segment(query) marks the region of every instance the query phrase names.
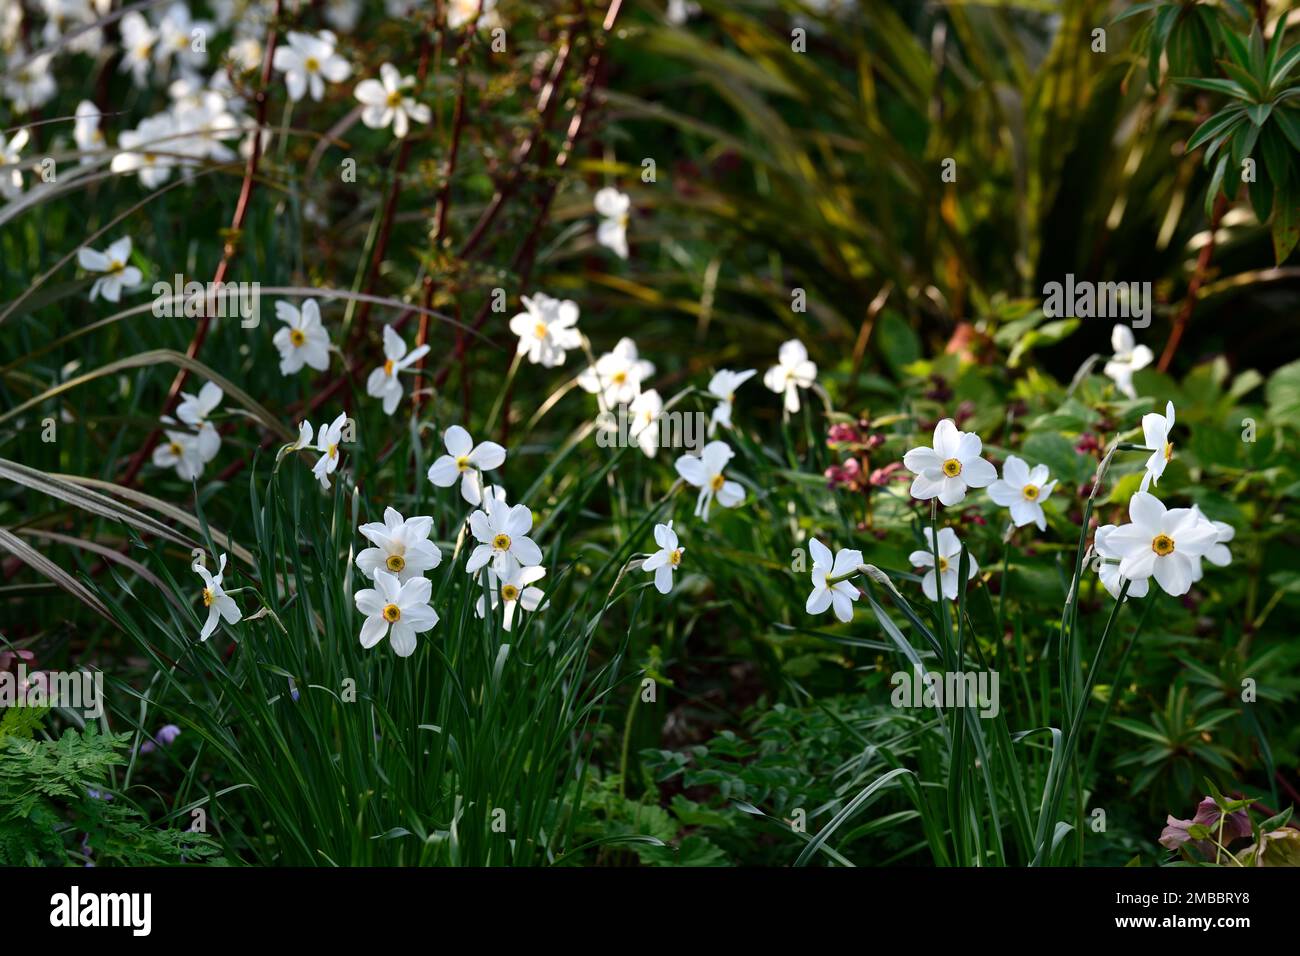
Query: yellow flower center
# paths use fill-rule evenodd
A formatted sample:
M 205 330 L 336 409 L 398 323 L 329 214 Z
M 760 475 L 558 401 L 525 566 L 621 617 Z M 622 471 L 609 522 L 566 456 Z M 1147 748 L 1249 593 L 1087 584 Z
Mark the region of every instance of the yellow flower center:
M 627 375 L 625 371 L 621 371 L 614 373 L 611 380 L 615 384 L 622 385 L 626 383 L 627 379 Z
M 401 104 L 402 98 L 401 93 L 397 91 L 388 92 L 386 99 L 386 105 L 391 108 L 396 108 Z
M 180 444 L 176 442 L 171 442 L 169 445 L 169 450 L 174 456 L 179 457 L 182 455 L 183 450 Z
M 382 615 L 385 620 L 390 623 L 395 623 L 399 621 L 401 617 L 401 610 L 397 605 L 389 603 L 382 609 Z
M 541 339 L 546 337 L 548 333 L 548 328 L 546 324 L 541 322 L 539 322 L 535 325 L 534 332 L 535 337 Z
M 391 554 L 387 559 L 385 563 L 388 570 L 394 573 L 399 573 L 404 569 L 405 565 L 404 557 L 396 554 Z
M 505 601 L 514 601 L 518 599 L 520 595 L 520 589 L 514 585 L 508 584 L 503 584 L 501 590 L 501 595 Z
M 155 164 L 157 158 L 155 154 L 150 152 L 143 153 L 143 160 L 146 164 L 151 165 Z
M 670 564 L 675 567 L 679 565 L 682 559 L 682 549 L 679 548 L 672 551 L 669 557 Z
M 327 456 L 332 459 L 337 457 L 337 444 L 332 443 L 328 447 L 327 452 Z
M 113 260 L 109 265 L 107 272 L 109 274 L 115 274 L 124 270 L 125 266 L 121 261 Z
M 318 59 L 314 57 L 307 57 L 304 63 L 304 66 L 307 72 L 314 73 L 320 69 L 320 63 Z
M 294 328 L 290 332 L 290 341 L 293 346 L 300 347 L 306 343 L 306 335 L 299 329 Z
M 506 533 L 499 533 L 492 539 L 492 547 L 498 551 L 508 551 L 511 545 L 511 539 Z
M 962 470 L 962 465 L 960 461 L 954 458 L 951 458 L 944 461 L 942 465 L 942 470 L 947 477 L 955 477 L 961 474 Z
M 1040 493 L 1040 489 L 1034 485 L 1030 484 L 1023 487 L 1022 493 L 1024 498 L 1029 501 L 1035 501 Z
M 202 599 L 205 607 L 210 607 L 212 604 L 215 597 L 211 588 L 204 588 L 202 591 Z
M 949 562 L 945 557 L 941 556 L 938 559 L 938 569 L 941 574 L 949 570 Z
M 722 489 L 725 482 L 725 478 L 724 474 L 720 473 L 711 478 L 710 485 L 712 490 L 716 492 Z
M 394 360 L 390 359 L 387 359 L 384 364 L 383 368 L 386 375 L 391 376 L 393 375 L 394 365 Z
M 1152 550 L 1159 556 L 1166 556 L 1172 553 L 1175 549 L 1175 543 L 1173 539 L 1164 534 L 1158 534 L 1152 541 Z
M 456 460 L 456 466 L 459 472 L 464 472 L 470 469 L 471 465 L 468 456 L 459 456 Z
M 1173 450 L 1173 443 L 1167 441 L 1163 451 L 1163 455 L 1166 462 L 1171 461 L 1174 453 Z

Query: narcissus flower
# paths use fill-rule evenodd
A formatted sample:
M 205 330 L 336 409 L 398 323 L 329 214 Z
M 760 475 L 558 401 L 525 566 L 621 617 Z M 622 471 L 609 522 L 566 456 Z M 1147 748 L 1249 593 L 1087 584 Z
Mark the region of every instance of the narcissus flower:
M 642 571 L 654 574 L 654 583 L 657 590 L 664 595 L 670 593 L 673 582 L 673 573 L 680 565 L 686 548 L 680 546 L 678 537 L 673 528 L 673 521 L 666 524 L 656 524 L 654 531 L 654 537 L 659 549 L 642 563 Z
M 322 323 L 318 303 L 309 297 L 303 303 L 301 309 L 284 300 L 276 302 L 276 317 L 286 325 L 273 336 L 273 342 L 280 354 L 280 369 L 282 376 L 298 373 L 305 365 L 319 371 L 327 370 L 329 363 L 329 336 Z
M 597 228 L 596 240 L 598 244 L 611 250 L 621 259 L 627 259 L 629 252 L 627 237 L 627 230 L 630 219 L 630 197 L 614 188 L 606 187 L 598 191 L 594 198 L 594 207 L 601 220 Z
M 154 48 L 158 40 L 158 34 L 149 24 L 145 17 L 133 9 L 125 13 L 120 22 L 122 60 L 118 70 L 131 73 L 136 86 L 143 87 L 147 85 L 147 76 L 151 68 Z
M 958 573 L 961 549 L 960 542 L 954 530 L 945 527 L 939 531 L 937 552 L 938 560 L 938 577 L 944 597 L 954 601 L 958 596 Z M 922 580 L 922 588 L 926 597 L 933 601 L 938 600 L 933 533 L 929 527 L 923 529 L 928 550 L 916 550 L 909 555 L 909 563 L 916 568 L 929 568 Z M 967 559 L 969 565 L 968 579 L 974 578 L 979 567 L 974 557 L 968 554 Z
M 1146 345 L 1137 345 L 1132 331 L 1127 325 L 1117 324 L 1112 331 L 1111 342 L 1114 353 L 1104 366 L 1104 373 L 1114 381 L 1118 389 L 1129 398 L 1135 398 L 1136 394 L 1132 381 L 1134 372 L 1150 365 L 1154 358 L 1153 352 Z
M 482 472 L 494 470 L 502 465 L 506 458 L 506 449 L 497 443 L 488 441 L 475 445 L 469 433 L 460 425 L 453 425 L 444 432 L 444 442 L 447 453 L 435 460 L 426 473 L 430 482 L 439 487 L 449 487 L 460 480 L 462 497 L 467 503 L 476 506 L 482 502 Z
M 700 456 L 684 455 L 678 458 L 675 464 L 678 474 L 688 483 L 700 489 L 693 515 L 707 521 L 711 502 L 716 497 L 719 504 L 727 508 L 735 507 L 743 502 L 745 495 L 743 487 L 739 483 L 727 479 L 724 469 L 735 453 L 724 441 L 716 440 L 706 444 Z
M 197 44 L 193 43 L 195 31 L 207 38 L 215 29 L 211 22 L 194 20 L 187 5 L 181 1 L 170 5 L 159 22 L 158 37 L 155 54 L 158 65 L 165 72 L 170 62 L 174 59 L 179 69 L 192 74 L 197 69 L 205 65 L 207 60 L 206 43 Z
M 1022 459 L 1012 455 L 1007 458 L 1003 467 L 1003 478 L 994 481 L 988 488 L 989 497 L 997 504 L 1009 508 L 1012 520 L 1017 528 L 1033 522 L 1041 530 L 1046 530 L 1046 521 L 1041 502 L 1047 499 L 1056 484 L 1055 480 L 1048 481 L 1049 471 L 1047 466 L 1039 464 L 1030 470 Z
M 321 428 L 317 437 L 316 449 L 319 453 L 319 457 L 313 468 L 313 474 L 319 481 L 323 489 L 330 489 L 329 475 L 336 471 L 340 462 L 340 451 L 339 447 L 347 417 L 346 413 L 340 413 L 330 425 Z
M 0 173 L 0 195 L 7 199 L 14 199 L 22 193 L 23 183 L 22 171 L 17 166 L 20 161 L 20 152 L 27 145 L 30 135 L 28 130 L 20 128 L 8 141 L 0 131 L 0 165 L 16 167 L 5 173 Z
M 428 105 L 415 100 L 408 92 L 415 87 L 415 76 L 403 77 L 398 69 L 390 63 L 383 63 L 380 68 L 380 80 L 366 79 L 357 84 L 355 96 L 363 105 L 361 120 L 367 126 L 373 128 L 385 128 L 392 124 L 394 135 L 400 139 L 408 134 L 411 121 L 426 124 L 431 120 L 431 110 Z
M 479 543 L 471 554 L 466 567 L 467 573 L 474 574 L 491 561 L 493 570 L 502 578 L 508 577 L 515 568 L 541 564 L 542 551 L 527 535 L 532 526 L 533 518 L 531 511 L 524 505 L 518 504 L 509 508 L 495 507 L 488 511 L 479 510 L 472 513 L 469 520 L 470 531 Z
M 90 100 L 83 100 L 76 106 L 73 137 L 78 150 L 84 153 L 93 153 L 105 149 L 105 138 L 100 128 L 101 112 Z M 88 158 L 83 156 L 80 162 L 85 163 Z
M 326 80 L 332 83 L 343 82 L 351 75 L 351 67 L 345 59 L 334 51 L 338 41 L 331 31 L 322 31 L 315 35 L 292 31 L 287 33 L 287 43 L 276 47 L 273 58 L 273 67 L 284 74 L 290 100 L 299 101 L 309 89 L 312 97 L 316 101 L 322 100 Z
M 594 366 L 590 366 L 580 374 L 577 380 L 579 386 L 590 394 L 602 394 L 607 410 L 621 404 L 629 404 L 640 393 L 642 382 L 654 374 L 655 366 L 648 361 L 639 358 L 637 346 L 631 338 L 624 337 L 618 342 L 613 350 L 599 357 Z
M 52 99 L 58 91 L 51 68 L 51 54 L 39 54 L 24 62 L 5 81 L 5 93 L 10 101 L 14 113 L 21 114 L 40 108 Z M 16 52 L 20 61 L 26 57 L 20 47 Z
M 219 451 L 221 441 L 220 436 L 209 419 L 223 398 L 223 390 L 213 382 L 206 382 L 197 394 L 181 392 L 181 400 L 176 409 L 176 417 L 183 423 L 196 429 L 197 448 L 204 463 L 212 460 Z
M 570 300 L 558 300 L 538 292 L 533 297 L 521 296 L 521 301 L 527 311 L 516 315 L 510 321 L 511 331 L 519 337 L 517 352 L 527 355 L 530 362 L 549 368 L 565 363 L 567 351 L 581 347 L 581 336 L 576 326 L 579 316 L 578 305 Z
M 766 387 L 773 392 L 784 396 L 784 407 L 787 412 L 792 414 L 800 411 L 800 402 L 799 389 L 810 389 L 816 380 L 817 366 L 809 358 L 805 346 L 798 340 L 789 340 L 780 347 L 778 355 L 778 364 L 768 369 L 763 380 Z
M 943 419 L 935 426 L 932 448 L 922 446 L 908 451 L 904 457 L 904 465 L 916 474 L 910 492 L 913 497 L 923 500 L 937 498 L 944 506 L 951 506 L 962 501 L 968 488 L 981 488 L 989 485 L 998 477 L 995 468 L 981 457 L 982 442 L 974 432 L 960 432 L 951 419 Z
M 91 286 L 89 297 L 92 302 L 101 295 L 107 301 L 115 303 L 119 302 L 122 292 L 139 284 L 143 277 L 139 269 L 128 264 L 132 247 L 132 240 L 125 236 L 112 243 L 104 253 L 87 247 L 78 250 L 78 264 L 86 271 L 100 274 Z
M 1168 509 L 1151 494 L 1139 491 L 1132 496 L 1129 507 L 1131 523 L 1120 526 L 1105 536 L 1106 547 L 1121 558 L 1119 575 L 1134 581 L 1151 577 L 1171 596 L 1180 596 L 1187 593 L 1196 578 L 1197 563 L 1217 542 L 1217 530 L 1197 510 L 1190 508 Z
M 714 374 L 708 386 L 708 393 L 718 400 L 711 417 L 708 430 L 708 436 L 712 438 L 718 425 L 730 429 L 735 393 L 740 386 L 756 374 L 756 370 L 735 371 L 722 369 Z
M 442 556 L 440 549 L 430 539 L 434 518 L 427 516 L 404 517 L 392 507 L 386 507 L 383 521 L 364 524 L 357 529 L 375 546 L 363 550 L 356 556 L 356 563 L 365 575 L 373 580 L 377 571 L 384 570 L 395 575 L 400 583 L 439 566 Z
M 1208 523 L 1215 531 L 1215 541 L 1207 550 L 1203 556 L 1204 560 L 1217 567 L 1226 567 L 1231 563 L 1232 557 L 1230 550 L 1227 545 L 1235 538 L 1235 528 L 1223 521 L 1211 521 L 1202 514 L 1202 521 Z M 1198 559 L 1194 575 L 1194 581 L 1199 581 L 1203 575 L 1203 567 Z M 1200 513 L 1197 507 L 1193 505 L 1193 509 Z
M 660 444 L 659 416 L 662 412 L 664 403 L 656 389 L 649 389 L 636 396 L 628 408 L 628 412 L 631 417 L 628 430 L 630 438 L 635 441 L 647 457 L 654 457 Z
M 1109 537 L 1118 526 L 1111 524 L 1097 528 L 1094 539 L 1094 549 L 1097 555 L 1095 567 L 1101 583 L 1114 599 L 1119 599 L 1125 579 L 1120 575 L 1120 563 L 1122 556 L 1109 542 Z M 1145 597 L 1149 589 L 1149 579 L 1144 578 L 1130 582 L 1127 597 Z
M 148 189 L 157 188 L 168 180 L 177 162 L 178 142 L 176 126 L 172 118 L 165 113 L 142 119 L 135 130 L 123 131 L 118 138 L 118 152 L 110 162 L 110 170 L 115 173 L 136 173 L 142 186 Z
M 860 596 L 860 590 L 847 580 L 832 582 L 828 579 L 852 574 L 863 562 L 863 554 L 859 550 L 842 549 L 833 556 L 830 549 L 814 538 L 809 541 L 810 552 L 813 559 L 812 576 L 813 588 L 806 602 L 806 611 L 810 614 L 819 614 L 832 607 L 836 618 L 845 623 L 851 622 L 853 617 L 853 604 Z
M 373 647 L 386 636 L 390 636 L 390 646 L 399 657 L 409 657 L 417 647 L 416 634 L 430 630 L 438 623 L 439 615 L 429 604 L 432 592 L 432 581 L 419 575 L 401 583 L 396 576 L 384 570 L 378 570 L 375 575 L 375 587 L 360 590 L 355 595 L 355 606 L 366 618 L 360 633 L 360 644 L 367 649 Z
M 165 430 L 165 440 L 155 447 L 152 454 L 152 463 L 159 468 L 175 468 L 179 478 L 184 481 L 196 480 L 202 473 L 205 461 L 199 451 L 197 435 L 187 432 Z
M 541 566 L 520 567 L 515 565 L 500 575 L 489 567 L 487 597 L 493 609 L 503 603 L 503 630 L 512 631 L 513 618 L 517 608 L 532 612 L 540 609 L 545 596 L 542 590 L 531 585 L 545 575 L 546 569 Z M 483 595 L 476 600 L 475 610 L 478 617 L 485 617 L 487 601 Z
M 1143 416 L 1142 425 L 1145 447 L 1152 452 L 1145 465 L 1145 472 L 1139 489 L 1144 492 L 1151 486 L 1157 485 L 1174 453 L 1169 436 L 1175 424 L 1175 409 L 1173 403 L 1168 401 L 1165 415 L 1150 413 Z
M 383 334 L 385 361 L 383 365 L 373 370 L 367 380 L 367 392 L 369 396 L 382 399 L 384 414 L 392 415 L 402 398 L 404 390 L 397 375 L 426 355 L 430 350 L 428 345 L 422 345 L 408 353 L 406 343 L 390 326 L 386 325 Z
M 206 641 L 216 629 L 220 618 L 231 624 L 238 623 L 242 617 L 242 612 L 232 597 L 226 594 L 222 587 L 224 571 L 227 561 L 227 555 L 223 553 L 219 558 L 219 568 L 217 574 L 213 575 L 196 559 L 191 568 L 203 579 L 204 585 L 201 595 L 203 603 L 207 610 L 207 617 L 200 634 L 200 641 Z

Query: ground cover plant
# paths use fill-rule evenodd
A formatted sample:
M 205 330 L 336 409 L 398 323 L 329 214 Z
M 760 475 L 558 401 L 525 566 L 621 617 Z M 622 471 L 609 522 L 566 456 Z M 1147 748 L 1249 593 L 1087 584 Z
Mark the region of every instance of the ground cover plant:
M 1281 3 L 604 2 L 556 5 L 488 0 L 10 0 L 0 22 L 0 862 L 19 865 L 924 866 L 1293 866 L 1300 746 L 1295 720 L 1300 486 L 1300 269 L 1300 17 Z

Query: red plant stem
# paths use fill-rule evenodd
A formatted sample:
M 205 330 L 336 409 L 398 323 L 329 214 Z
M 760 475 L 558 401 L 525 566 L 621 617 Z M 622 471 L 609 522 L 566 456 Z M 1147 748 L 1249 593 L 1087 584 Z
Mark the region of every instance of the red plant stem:
M 271 80 L 273 56 L 277 41 L 276 25 L 281 15 L 282 0 L 277 0 L 268 30 L 259 91 L 256 95 L 256 129 L 238 200 L 221 258 L 212 281 L 213 286 L 223 283 L 236 249 L 247 214 L 261 156 L 262 136 L 269 104 L 268 90 Z M 120 484 L 130 487 L 162 433 L 162 429 L 156 427 L 129 462 Z M 190 359 L 196 358 L 206 338 L 212 318 L 206 314 L 201 317 L 186 353 Z M 188 377 L 188 368 L 182 367 L 177 370 L 163 407 L 163 415 L 170 413 Z
M 1201 250 L 1182 305 L 1175 318 L 1169 339 L 1158 363 L 1158 370 L 1162 373 L 1167 372 L 1196 304 L 1199 292 L 1208 274 L 1211 261 L 1215 248 L 1215 237 L 1221 220 L 1228 206 L 1227 198 L 1222 194 L 1217 197 L 1209 225 L 1209 238 Z

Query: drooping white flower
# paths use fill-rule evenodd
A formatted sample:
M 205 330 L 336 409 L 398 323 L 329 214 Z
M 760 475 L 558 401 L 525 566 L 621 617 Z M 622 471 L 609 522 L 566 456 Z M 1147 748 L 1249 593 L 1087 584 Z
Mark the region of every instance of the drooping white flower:
M 303 420 L 299 425 L 299 431 L 297 439 L 286 448 L 286 453 L 291 452 L 295 452 L 314 447 L 312 443 L 314 429 L 309 421 Z
M 542 551 L 527 535 L 532 526 L 533 518 L 531 511 L 521 503 L 509 508 L 495 507 L 488 511 L 479 510 L 472 513 L 469 520 L 471 533 L 478 542 L 467 563 L 466 571 L 473 575 L 490 562 L 498 575 L 504 578 L 515 568 L 541 564 Z
M 317 436 L 316 449 L 320 454 L 313 468 L 313 474 L 319 481 L 323 489 L 330 489 L 330 482 L 328 476 L 337 470 L 340 462 L 339 446 L 347 419 L 346 412 L 339 414 L 331 424 L 321 428 Z
M 642 381 L 654 374 L 655 366 L 648 361 L 639 358 L 637 347 L 632 338 L 624 337 L 618 342 L 613 350 L 599 357 L 594 366 L 590 366 L 578 376 L 578 385 L 585 391 L 592 394 L 601 394 L 608 410 L 622 404 L 628 404 L 640 393 Z
M 197 430 L 196 441 L 201 458 L 205 463 L 212 460 L 219 451 L 221 440 L 209 417 L 223 399 L 223 390 L 214 383 L 208 382 L 195 394 L 181 392 L 181 400 L 176 409 L 176 417 L 183 423 Z
M 136 85 L 142 88 L 146 86 L 148 81 L 147 77 L 152 64 L 154 48 L 158 41 L 158 35 L 142 14 L 135 10 L 130 10 L 121 19 L 120 28 L 122 60 L 119 68 L 121 72 L 130 72 Z
M 711 417 L 707 435 L 712 438 L 718 425 L 730 429 L 735 393 L 741 385 L 756 374 L 756 370 L 734 371 L 721 368 L 711 379 L 707 389 L 709 394 L 718 400 Z
M 136 129 L 122 132 L 118 139 L 118 152 L 110 162 L 110 170 L 115 173 L 137 173 L 141 184 L 148 189 L 154 189 L 166 182 L 177 163 L 176 127 L 170 114 L 158 114 L 140 121 Z
M 678 474 L 688 483 L 700 489 L 693 515 L 707 521 L 711 502 L 716 497 L 719 504 L 729 508 L 738 506 L 745 498 L 744 488 L 739 483 L 726 479 L 725 468 L 735 453 L 724 441 L 716 440 L 706 444 L 699 457 L 688 454 L 678 458 L 675 464 Z
M 20 152 L 28 142 L 30 135 L 28 129 L 19 129 L 8 141 L 0 130 L 0 165 L 12 166 L 16 168 L 0 174 L 0 194 L 6 199 L 14 199 L 22 193 L 23 185 L 23 178 L 21 170 L 15 167 L 20 163 Z
M 598 191 L 594 198 L 594 207 L 601 220 L 597 228 L 596 240 L 598 244 L 611 250 L 621 259 L 627 259 L 629 254 L 627 231 L 630 219 L 630 199 L 628 195 L 610 187 L 605 187 Z
M 654 457 L 660 444 L 660 436 L 659 418 L 663 409 L 663 401 L 656 389 L 649 389 L 636 396 L 627 410 L 631 420 L 628 427 L 629 437 L 636 442 L 647 457 Z
M 14 52 L 22 62 L 5 81 L 5 95 L 10 100 L 14 114 L 20 114 L 41 108 L 57 94 L 57 88 L 51 68 L 52 55 L 40 54 L 27 59 L 24 51 L 20 48 Z
M 924 501 L 937 497 L 944 506 L 951 506 L 962 501 L 968 488 L 981 488 L 989 485 L 998 477 L 995 468 L 981 457 L 982 443 L 978 435 L 972 432 L 960 432 L 951 419 L 943 419 L 936 425 L 933 435 L 933 447 L 919 447 L 909 450 L 904 457 L 904 465 L 916 474 L 910 490 L 911 496 Z
M 1173 455 L 1173 444 L 1169 438 L 1175 423 L 1175 409 L 1173 403 L 1168 401 L 1165 415 L 1150 413 L 1143 416 L 1141 423 L 1144 437 L 1144 446 L 1152 452 L 1145 465 L 1145 472 L 1139 489 L 1144 492 L 1151 486 L 1157 485 Z
M 98 108 L 89 100 L 83 100 L 76 106 L 73 136 L 77 149 L 83 153 L 95 153 L 103 150 L 106 146 L 104 134 L 100 129 L 101 114 Z M 81 163 L 88 162 L 88 157 L 82 156 Z
M 362 550 L 355 559 L 357 565 L 365 575 L 373 580 L 377 571 L 382 570 L 395 575 L 402 582 L 439 566 L 442 556 L 440 549 L 430 538 L 434 518 L 427 516 L 404 517 L 392 507 L 386 507 L 383 521 L 360 525 L 359 530 L 374 546 Z
M 503 575 L 489 567 L 487 572 L 488 584 L 486 598 L 482 595 L 478 597 L 475 607 L 477 616 L 481 618 L 485 616 L 488 599 L 494 611 L 499 604 L 503 604 L 503 630 L 511 631 L 517 607 L 532 612 L 541 608 L 545 595 L 542 590 L 531 585 L 545 575 L 546 569 L 540 565 L 527 567 L 515 565 L 507 569 Z
M 958 574 L 961 545 L 956 533 L 950 528 L 945 527 L 939 531 L 937 552 L 938 556 L 938 576 L 944 597 L 954 601 L 958 596 Z M 928 550 L 916 550 L 908 557 L 911 565 L 918 568 L 929 568 L 922 580 L 922 588 L 926 597 L 932 601 L 937 601 L 935 557 L 934 551 L 934 538 L 931 527 L 923 528 Z M 974 578 L 979 566 L 973 555 L 968 555 L 968 580 Z
M 1094 540 L 1094 549 L 1099 557 L 1095 566 L 1101 583 L 1114 599 L 1119 599 L 1125 579 L 1120 575 L 1120 563 L 1123 556 L 1109 544 L 1109 536 L 1118 526 L 1110 524 L 1097 528 Z M 1137 598 L 1146 596 L 1149 588 L 1149 578 L 1143 578 L 1131 582 L 1126 596 Z
M 661 594 L 668 594 L 671 590 L 673 582 L 673 573 L 680 565 L 686 548 L 680 546 L 678 536 L 673 528 L 671 519 L 667 524 L 655 524 L 654 537 L 659 549 L 642 563 L 642 571 L 654 573 L 654 585 Z
M 784 408 L 789 414 L 797 413 L 801 407 L 798 390 L 811 388 L 815 381 L 818 367 L 808 358 L 807 350 L 801 341 L 792 339 L 782 344 L 778 354 L 778 364 L 768 369 L 764 376 L 764 384 L 770 391 L 784 396 Z
M 188 432 L 164 430 L 166 441 L 160 443 L 153 449 L 152 462 L 157 468 L 175 468 L 179 478 L 184 481 L 195 481 L 202 473 L 205 461 L 199 451 L 197 435 Z
M 526 354 L 530 362 L 549 368 L 564 364 L 567 351 L 581 347 L 581 336 L 576 327 L 580 309 L 572 300 L 559 300 L 538 292 L 533 297 L 521 296 L 521 301 L 527 311 L 516 315 L 510 320 L 510 330 L 520 338 L 516 352 Z
M 78 252 L 78 264 L 86 271 L 101 274 L 91 286 L 89 297 L 92 302 L 101 295 L 107 301 L 115 303 L 119 302 L 123 290 L 138 286 L 144 277 L 139 269 L 128 264 L 132 247 L 132 240 L 125 236 L 112 243 L 104 253 L 83 246 Z
M 506 449 L 498 443 L 487 441 L 475 445 L 468 431 L 458 425 L 453 425 L 444 432 L 444 443 L 447 453 L 433 462 L 427 473 L 428 480 L 438 487 L 450 487 L 459 479 L 461 483 L 461 493 L 464 501 L 477 507 L 482 501 L 482 472 L 494 470 L 502 465 L 506 458 Z
M 842 549 L 832 557 L 831 550 L 814 537 L 808 543 L 813 560 L 811 575 L 813 588 L 806 602 L 806 611 L 810 614 L 820 614 L 832 607 L 836 618 L 845 624 L 851 622 L 853 617 L 853 604 L 860 596 L 860 590 L 847 580 L 832 582 L 830 578 L 842 577 L 852 573 L 864 562 L 860 550 Z
M 382 569 L 375 572 L 375 587 L 363 589 L 357 592 L 354 599 L 358 611 L 366 616 L 360 635 L 360 643 L 364 649 L 372 648 L 386 636 L 390 636 L 390 646 L 399 657 L 408 657 L 415 652 L 417 644 L 416 634 L 430 630 L 438 623 L 439 615 L 429 604 L 432 593 L 432 581 L 422 576 L 414 576 L 402 584 L 396 576 Z
M 387 324 L 383 333 L 383 345 L 386 360 L 383 365 L 373 370 L 367 380 L 367 395 L 381 399 L 385 415 L 392 415 L 403 397 L 403 388 L 398 376 L 403 371 L 425 356 L 430 350 L 429 345 L 422 345 L 408 353 L 406 342 Z
M 398 69 L 390 63 L 383 63 L 380 68 L 380 80 L 368 79 L 362 80 L 355 89 L 355 96 L 363 105 L 361 120 L 367 127 L 379 129 L 392 125 L 394 134 L 399 140 L 408 134 L 411 121 L 426 124 L 431 120 L 431 108 L 427 105 L 416 100 L 406 92 L 414 88 L 416 80 L 414 76 L 403 77 Z
M 276 317 L 286 325 L 273 336 L 273 342 L 280 354 L 280 370 L 282 375 L 290 375 L 298 372 L 306 365 L 318 371 L 327 370 L 329 363 L 329 336 L 322 323 L 318 303 L 310 297 L 303 302 L 301 309 L 284 300 L 276 301 Z
M 216 629 L 220 619 L 224 619 L 229 625 L 241 621 L 242 613 L 236 602 L 223 589 L 223 578 L 228 556 L 224 553 L 219 556 L 219 570 L 214 576 L 196 559 L 191 568 L 203 579 L 202 601 L 207 609 L 207 617 L 199 636 L 200 641 L 206 641 Z
M 1137 345 L 1132 331 L 1127 325 L 1116 324 L 1112 331 L 1111 342 L 1114 354 L 1105 364 L 1104 371 L 1107 376 L 1112 379 L 1123 394 L 1130 398 L 1135 398 L 1136 394 L 1132 381 L 1133 373 L 1150 365 L 1154 358 L 1152 350 L 1144 345 Z
M 988 487 L 989 497 L 997 504 L 1010 509 L 1012 521 L 1017 528 L 1033 522 L 1041 530 L 1046 530 L 1046 520 L 1042 505 L 1054 488 L 1056 480 L 1049 481 L 1049 469 L 1044 465 L 1037 465 L 1031 470 L 1022 459 L 1012 455 L 1006 459 L 1003 468 L 1003 478 L 994 481 Z
M 338 41 L 331 31 L 323 31 L 313 34 L 290 31 L 287 35 L 287 43 L 276 48 L 273 57 L 273 66 L 278 71 L 284 73 L 289 96 L 295 102 L 302 99 L 309 90 L 313 100 L 320 101 L 324 95 L 325 82 L 341 83 L 351 75 L 351 67 L 348 61 L 334 51 Z
M 1132 496 L 1129 507 L 1131 523 L 1119 526 L 1105 537 L 1106 548 L 1120 557 L 1119 575 L 1133 581 L 1154 577 L 1161 588 L 1174 597 L 1187 593 L 1195 579 L 1198 563 L 1217 542 L 1217 529 L 1194 508 L 1168 509 L 1150 493 L 1139 491 Z

